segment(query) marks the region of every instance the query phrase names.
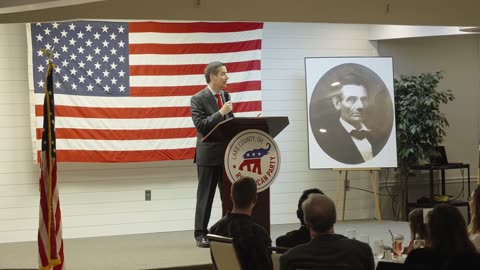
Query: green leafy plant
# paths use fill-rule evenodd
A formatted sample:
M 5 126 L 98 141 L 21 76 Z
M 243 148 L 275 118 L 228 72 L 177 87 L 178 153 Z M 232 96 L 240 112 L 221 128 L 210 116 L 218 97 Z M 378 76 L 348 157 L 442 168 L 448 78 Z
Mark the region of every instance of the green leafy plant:
M 455 99 L 452 90 L 438 90 L 438 85 L 443 76 L 443 71 L 432 73 L 423 73 L 417 76 L 401 75 L 399 79 L 394 79 L 395 97 L 396 122 L 397 152 L 398 165 L 401 183 L 405 183 L 408 179 L 411 167 L 416 164 L 420 160 L 425 160 L 436 155 L 435 147 L 442 143 L 446 134 L 444 128 L 450 126 L 444 114 L 440 110 L 440 104 L 445 104 Z M 405 187 L 401 185 L 401 193 L 402 195 Z M 399 200 L 399 210 L 402 208 Z

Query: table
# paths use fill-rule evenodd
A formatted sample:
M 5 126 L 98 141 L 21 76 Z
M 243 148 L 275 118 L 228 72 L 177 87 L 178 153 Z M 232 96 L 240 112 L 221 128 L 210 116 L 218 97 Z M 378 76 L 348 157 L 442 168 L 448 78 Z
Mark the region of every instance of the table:
M 429 200 L 424 202 L 418 203 L 419 202 L 412 203 L 408 202 L 408 180 L 406 186 L 406 215 L 408 220 L 408 214 L 410 208 L 431 208 L 438 204 L 443 203 L 447 203 L 453 206 L 458 207 L 467 206 L 468 223 L 470 220 L 470 207 L 468 201 L 458 200 L 453 200 L 446 202 L 434 201 L 434 172 L 440 171 L 441 175 L 440 179 L 441 189 L 441 195 L 446 195 L 445 174 L 445 170 L 456 169 L 467 169 L 467 183 L 468 197 L 471 193 L 470 186 L 470 168 L 469 164 L 457 163 L 452 164 L 438 165 L 433 164 L 429 164 L 412 166 L 413 170 L 429 170 Z

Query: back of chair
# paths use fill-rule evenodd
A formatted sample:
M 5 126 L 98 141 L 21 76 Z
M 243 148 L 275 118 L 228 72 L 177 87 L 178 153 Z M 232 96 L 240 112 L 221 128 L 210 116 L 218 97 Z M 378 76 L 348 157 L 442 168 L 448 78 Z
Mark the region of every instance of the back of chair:
M 287 251 L 288 251 L 288 248 L 278 247 L 270 247 L 272 260 L 273 268 L 273 270 L 279 270 L 280 268 L 280 256 Z
M 217 270 L 242 270 L 240 262 L 233 243 L 233 238 L 230 238 L 212 234 L 208 234 L 207 237 L 209 241 L 210 245 L 210 249 L 212 256 L 213 264 Z

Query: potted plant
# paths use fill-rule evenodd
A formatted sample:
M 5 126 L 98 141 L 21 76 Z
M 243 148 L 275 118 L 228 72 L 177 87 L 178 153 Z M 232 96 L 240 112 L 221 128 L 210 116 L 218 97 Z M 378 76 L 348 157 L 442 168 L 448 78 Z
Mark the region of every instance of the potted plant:
M 398 202 L 398 208 L 397 218 L 401 219 L 404 200 L 403 196 L 405 193 L 405 184 L 408 179 L 412 165 L 416 165 L 419 160 L 426 160 L 436 155 L 435 147 L 442 143 L 446 134 L 444 128 L 450 126 L 444 114 L 440 110 L 440 104 L 445 104 L 455 99 L 452 90 L 438 90 L 438 85 L 443 76 L 443 71 L 432 73 L 423 73 L 419 75 L 401 75 L 399 79 L 394 79 L 396 120 L 397 152 L 398 165 L 400 181 L 400 198 Z

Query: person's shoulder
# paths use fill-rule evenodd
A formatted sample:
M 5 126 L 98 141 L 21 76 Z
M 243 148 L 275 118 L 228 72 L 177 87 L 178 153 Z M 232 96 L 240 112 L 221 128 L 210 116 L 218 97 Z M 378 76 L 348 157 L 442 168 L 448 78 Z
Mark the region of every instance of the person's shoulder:
M 288 232 L 284 235 L 279 236 L 276 240 L 276 245 L 278 246 L 287 247 L 291 247 L 308 242 L 310 238 L 309 232 L 303 229 L 305 227 L 301 227 L 300 229 Z
M 314 248 L 310 242 L 302 244 L 301 244 L 291 248 L 285 252 L 282 256 L 283 257 L 287 258 L 292 257 L 296 257 L 298 253 L 299 254 L 305 254 L 310 253 L 307 251 L 314 249 Z
M 195 93 L 192 97 L 193 98 L 198 98 L 204 95 L 205 95 L 206 91 L 209 91 L 207 87 L 204 88 Z
M 252 221 L 252 226 L 254 229 L 255 230 L 259 233 L 260 233 L 264 235 L 269 237 L 267 238 L 270 238 L 268 231 L 263 227 L 260 225 Z
M 214 234 L 216 233 L 218 229 L 222 228 L 226 224 L 228 223 L 228 216 L 226 215 L 219 220 L 213 225 L 211 226 L 209 231 L 210 233 Z
M 330 243 L 330 244 L 338 247 L 345 248 L 351 252 L 355 253 L 364 254 L 371 254 L 372 252 L 371 247 L 366 243 L 362 242 L 358 240 L 350 239 L 344 236 L 339 234 L 335 234 Z
M 425 262 L 430 261 L 431 258 L 436 257 L 437 257 L 438 254 L 431 248 L 426 247 L 426 248 L 415 249 L 411 250 L 407 257 L 405 261 L 406 264 L 415 264 L 419 262 Z

